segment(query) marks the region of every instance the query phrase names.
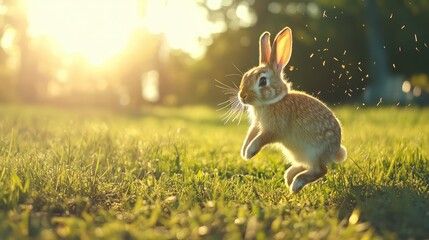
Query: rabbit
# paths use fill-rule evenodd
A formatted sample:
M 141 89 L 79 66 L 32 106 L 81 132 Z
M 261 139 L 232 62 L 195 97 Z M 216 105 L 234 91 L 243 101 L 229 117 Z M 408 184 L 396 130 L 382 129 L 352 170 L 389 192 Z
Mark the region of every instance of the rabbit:
M 331 162 L 341 162 L 345 160 L 347 155 L 347 150 L 341 143 L 342 132 L 340 122 L 329 108 L 319 100 L 303 92 L 292 90 L 291 85 L 284 77 L 283 70 L 290 59 L 292 51 L 292 30 L 286 26 L 275 38 L 272 47 L 270 43 L 270 32 L 265 32 L 261 35 L 259 43 L 259 66 L 252 68 L 243 75 L 239 88 L 238 95 L 239 101 L 248 108 L 251 124 L 241 148 L 241 157 L 245 159 L 252 159 L 266 144 L 278 143 L 292 165 L 286 171 L 284 175 L 285 182 L 291 193 L 297 193 L 306 185 L 324 176 L 327 172 L 327 164 Z

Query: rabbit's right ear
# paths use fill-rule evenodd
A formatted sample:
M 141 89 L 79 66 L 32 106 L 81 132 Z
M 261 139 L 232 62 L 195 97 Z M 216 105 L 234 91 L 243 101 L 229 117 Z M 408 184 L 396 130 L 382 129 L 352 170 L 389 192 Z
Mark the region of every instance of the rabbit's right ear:
M 265 32 L 261 34 L 259 44 L 259 65 L 266 64 L 270 61 L 271 48 L 270 39 L 270 34 L 269 32 Z
M 289 62 L 292 52 L 292 33 L 290 28 L 286 26 L 283 30 L 278 33 L 274 40 L 271 55 L 271 59 L 270 61 L 273 65 L 277 71 L 282 71 L 285 65 Z

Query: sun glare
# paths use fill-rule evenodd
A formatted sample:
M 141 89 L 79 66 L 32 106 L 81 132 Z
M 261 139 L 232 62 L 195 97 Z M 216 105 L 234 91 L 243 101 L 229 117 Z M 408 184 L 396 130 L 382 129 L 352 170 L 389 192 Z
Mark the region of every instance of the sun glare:
M 123 50 L 129 40 L 130 34 L 141 22 L 137 0 L 133 1 L 111 0 L 107 2 L 102 0 L 75 0 L 71 1 L 67 0 L 26 0 L 26 4 L 30 26 L 30 34 L 33 36 L 44 36 L 49 38 L 62 50 L 70 54 L 79 54 L 85 56 L 90 63 L 97 65 L 101 64 Z
M 225 29 L 224 25 L 211 23 L 207 18 L 208 12 L 194 0 L 170 1 L 149 0 L 140 2 L 136 0 L 112 0 L 108 1 L 98 0 L 25 0 L 30 26 L 30 35 L 35 36 L 43 36 L 48 38 L 56 44 L 58 48 L 67 53 L 83 55 L 94 65 L 99 65 L 123 50 L 128 42 L 132 32 L 139 27 L 144 27 L 154 33 L 162 33 L 170 47 L 174 49 L 181 49 L 196 58 L 202 56 L 204 52 L 204 47 L 210 43 L 210 35 L 215 32 L 219 32 Z M 140 8 L 139 3 L 145 3 L 147 10 L 139 16 Z
M 207 9 L 202 7 L 194 0 L 184 0 L 178 1 L 172 0 L 170 1 L 148 0 L 148 11 L 144 20 L 146 27 L 153 32 L 164 33 L 170 47 L 174 49 L 180 49 L 188 53 L 195 58 L 201 57 L 204 53 L 205 45 L 210 44 L 211 36 L 212 33 L 220 32 L 226 29 L 224 22 L 213 23 L 208 20 L 208 14 Z

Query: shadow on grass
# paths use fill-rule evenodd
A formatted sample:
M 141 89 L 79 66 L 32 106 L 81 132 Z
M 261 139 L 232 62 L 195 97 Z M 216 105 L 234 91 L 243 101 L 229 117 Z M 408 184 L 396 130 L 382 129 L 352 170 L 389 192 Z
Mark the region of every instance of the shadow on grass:
M 339 217 L 343 222 L 352 223 L 355 221 L 369 223 L 381 236 L 389 237 L 393 233 L 398 239 L 424 239 L 429 237 L 429 197 L 427 193 L 421 193 L 406 187 L 395 187 L 363 185 L 351 187 L 350 191 L 338 200 L 341 204 L 339 207 Z

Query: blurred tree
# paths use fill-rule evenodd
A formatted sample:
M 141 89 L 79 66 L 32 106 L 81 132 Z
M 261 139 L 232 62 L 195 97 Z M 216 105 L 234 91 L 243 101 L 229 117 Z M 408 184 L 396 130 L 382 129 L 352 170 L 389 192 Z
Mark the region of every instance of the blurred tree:
M 239 84 L 242 72 L 258 63 L 258 37 L 264 31 L 270 31 L 274 35 L 285 26 L 291 27 L 294 34 L 294 44 L 291 62 L 285 71 L 294 88 L 304 90 L 327 101 L 335 103 L 359 100 L 364 93 L 371 93 L 372 102 L 393 94 L 388 86 L 398 89 L 393 83 L 401 74 L 403 79 L 418 75 L 429 76 L 428 59 L 429 34 L 425 25 L 429 20 L 429 2 L 425 0 L 392 1 L 386 0 L 312 0 L 279 1 L 227 0 L 198 0 L 199 4 L 207 9 L 209 20 L 221 27 L 225 31 L 213 35 L 212 43 L 208 46 L 205 56 L 200 59 L 194 59 L 186 53 L 169 48 L 164 34 L 154 34 L 145 29 L 136 30 L 126 50 L 103 67 L 93 67 L 82 58 L 75 56 L 65 58 L 48 40 L 31 38 L 27 35 L 28 25 L 21 0 L 8 0 L 0 3 L 0 99 L 10 98 L 8 89 L 15 88 L 23 100 L 30 101 L 69 101 L 113 104 L 118 94 L 121 104 L 137 110 L 145 101 L 141 94 L 150 87 L 143 84 L 148 72 L 156 73 L 159 89 L 158 103 L 173 105 L 203 103 L 217 104 L 225 99 L 220 89 L 215 89 L 215 78 L 230 85 Z M 146 1 L 142 1 L 142 16 L 146 10 Z M 201 39 L 203 46 L 211 40 Z M 13 48 L 6 48 L 11 41 Z M 372 90 L 367 92 L 367 84 Z
M 233 63 L 244 70 L 257 64 L 258 44 L 259 35 L 264 31 L 270 31 L 273 39 L 277 32 L 286 26 L 291 27 L 294 33 L 294 43 L 292 59 L 289 65 L 285 70 L 295 88 L 302 89 L 318 95 L 326 100 L 335 101 L 348 97 L 347 93 L 360 89 L 365 83 L 361 81 L 351 81 L 350 77 L 361 80 L 366 74 L 357 68 L 362 62 L 364 52 L 358 51 L 354 54 L 350 54 L 350 49 L 362 49 L 365 44 L 363 30 L 359 28 L 362 23 L 361 18 L 355 18 L 356 10 L 361 4 L 353 4 L 348 5 L 346 0 L 338 7 L 323 1 L 298 1 L 294 2 L 257 1 L 248 5 L 255 14 L 257 20 L 253 26 L 236 30 L 230 30 L 215 37 L 213 45 L 209 47 L 205 60 L 205 65 L 216 66 L 214 74 L 219 79 L 234 71 Z M 227 15 L 231 15 L 231 9 L 236 6 L 231 5 L 222 10 Z M 345 11 L 341 7 L 349 7 L 350 11 Z
M 385 90 L 388 89 L 389 79 L 391 76 L 390 70 L 388 66 L 388 59 L 387 54 L 385 49 L 383 49 L 384 44 L 384 40 L 382 34 L 378 10 L 375 0 L 367 0 L 365 7 L 366 18 L 367 26 L 367 32 L 369 49 L 370 57 L 376 64 L 370 64 L 372 77 L 373 81 L 371 83 L 368 87 L 366 93 L 366 99 L 369 103 L 376 104 L 379 98 L 383 98 L 390 102 L 395 101 L 395 99 L 389 99 L 390 93 Z M 398 88 L 397 91 L 401 91 Z
M 48 83 L 58 67 L 57 58 L 53 52 L 52 44 L 45 39 L 33 40 L 28 35 L 28 25 L 25 8 L 21 0 L 4 1 L 0 7 L 4 10 L 0 24 L 2 44 L 1 65 L 3 72 L 7 72 L 7 77 L 3 79 L 12 82 L 6 86 L 9 94 L 16 92 L 20 99 L 29 102 L 35 102 L 46 96 Z M 10 36 L 7 34 L 11 32 L 14 33 Z M 9 47 L 4 46 L 9 44 Z
M 294 44 L 291 62 L 285 71 L 296 88 L 305 90 L 331 102 L 340 102 L 360 99 L 368 84 L 380 85 L 383 91 L 373 92 L 372 102 L 388 95 L 392 95 L 392 87 L 399 91 L 401 86 L 394 85 L 395 78 L 391 78 L 389 72 L 407 75 L 417 72 L 428 73 L 428 68 L 423 66 L 428 61 L 427 44 L 429 37 L 424 23 L 429 21 L 428 2 L 423 0 L 393 2 L 386 0 L 365 0 L 361 1 L 347 0 L 330 1 L 326 0 L 302 1 L 243 1 L 223 1 L 222 7 L 210 12 L 214 22 L 222 20 L 227 22 L 229 30 L 214 37 L 214 42 L 208 49 L 206 57 L 197 66 L 203 71 L 208 70 L 212 65 L 211 72 L 201 73 L 207 83 L 211 81 L 210 75 L 229 82 L 227 75 L 234 71 L 233 63 L 245 70 L 257 63 L 257 41 L 260 34 L 267 30 L 274 34 L 286 26 L 290 26 L 294 33 Z M 256 19 L 251 26 L 237 26 L 235 18 L 239 17 L 237 6 L 249 6 Z M 211 0 L 202 1 L 210 9 Z M 212 102 L 219 98 L 219 94 L 213 94 Z M 417 61 L 409 61 L 408 55 Z
M 144 73 L 152 70 L 160 72 L 160 51 L 162 39 L 160 35 L 154 35 L 143 29 L 140 29 L 135 31 L 126 50 L 120 57 L 119 64 L 120 64 L 119 68 L 121 73 L 122 84 L 125 88 L 126 93 L 123 94 L 128 95 L 129 101 L 125 104 L 132 109 L 138 109 L 143 104 L 144 100 L 142 94 L 142 90 L 144 86 L 142 86 L 142 76 Z M 161 85 L 162 93 L 164 90 L 164 84 L 168 84 L 169 79 L 162 77 L 163 81 L 163 85 Z
M 19 50 L 16 46 L 16 39 L 20 37 L 19 27 L 21 26 L 20 17 L 22 16 L 15 16 L 15 12 L 19 9 L 19 1 L 2 1 L 0 4 L 0 101 L 7 101 L 16 98 L 16 80 L 15 82 L 19 55 Z

